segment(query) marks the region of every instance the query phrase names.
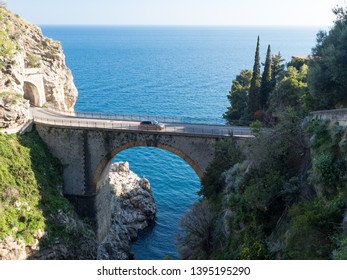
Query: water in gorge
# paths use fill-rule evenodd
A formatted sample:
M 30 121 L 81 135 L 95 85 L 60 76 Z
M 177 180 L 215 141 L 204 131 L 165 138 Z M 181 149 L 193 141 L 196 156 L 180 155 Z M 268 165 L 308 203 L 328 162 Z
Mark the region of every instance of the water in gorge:
M 274 54 L 280 52 L 288 63 L 292 55 L 299 56 L 308 55 L 315 43 L 316 33 L 323 28 L 315 27 L 130 27 L 108 27 L 42 26 L 44 35 L 62 42 L 68 67 L 72 70 L 79 95 L 75 108 L 76 111 L 169 116 L 176 116 L 195 121 L 209 123 L 224 123 L 222 116 L 228 105 L 227 95 L 233 78 L 243 69 L 252 69 L 257 36 L 260 35 L 261 51 L 261 61 L 265 60 L 266 48 L 269 43 Z M 149 179 L 158 208 L 155 225 L 141 236 L 132 247 L 136 259 L 162 259 L 166 254 L 176 259 L 180 257 L 176 249 L 175 238 L 179 232 L 178 222 L 180 218 L 198 198 L 197 192 L 200 188 L 200 182 L 192 168 L 179 157 L 169 152 L 157 148 L 139 147 L 123 151 L 115 157 L 115 161 L 128 161 L 132 170 L 140 176 L 144 176 Z

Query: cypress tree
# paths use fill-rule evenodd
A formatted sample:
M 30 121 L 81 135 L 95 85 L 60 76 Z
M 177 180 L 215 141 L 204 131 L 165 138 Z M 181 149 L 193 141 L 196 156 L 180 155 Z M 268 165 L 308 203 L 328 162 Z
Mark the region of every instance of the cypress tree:
M 272 88 L 272 65 L 271 48 L 269 44 L 268 46 L 267 53 L 265 62 L 264 69 L 262 76 L 260 91 L 259 98 L 260 104 L 260 108 L 265 111 L 268 107 L 268 101 L 269 93 L 271 92 Z
M 255 59 L 254 63 L 253 72 L 250 88 L 249 95 L 249 113 L 252 119 L 253 119 L 254 113 L 258 110 L 260 106 L 259 101 L 260 79 L 260 55 L 259 50 L 260 46 L 259 41 L 259 37 L 258 35 L 256 50 L 255 55 Z

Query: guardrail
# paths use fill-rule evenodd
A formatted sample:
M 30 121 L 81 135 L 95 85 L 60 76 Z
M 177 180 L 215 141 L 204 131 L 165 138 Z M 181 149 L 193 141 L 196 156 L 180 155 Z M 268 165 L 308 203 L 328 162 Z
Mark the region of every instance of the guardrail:
M 44 110 L 55 113 L 68 116 L 75 117 L 83 118 L 102 119 L 112 120 L 133 121 L 154 120 L 161 122 L 181 123 L 183 122 L 183 118 L 173 117 L 167 116 L 169 117 L 153 116 L 141 115 L 133 114 L 135 115 L 127 114 L 111 114 L 105 113 L 83 112 L 72 112 L 55 110 L 51 108 L 45 108 Z
M 236 136 L 249 137 L 253 137 L 252 133 L 248 130 L 231 127 L 220 128 L 214 128 L 210 126 L 204 126 L 200 125 L 194 126 L 187 126 L 187 127 L 180 125 L 174 123 L 166 125 L 163 129 L 159 131 L 139 129 L 138 124 L 126 124 L 115 122 L 120 120 L 110 119 L 105 119 L 103 122 L 101 119 L 97 120 L 84 119 L 72 118 L 67 119 L 61 118 L 50 118 L 38 116 L 34 115 L 34 122 L 48 125 L 68 127 L 81 128 L 87 128 L 108 129 L 113 130 L 136 131 L 148 131 L 160 133 L 175 133 L 180 134 L 201 135 L 215 137 L 227 137 L 231 135 Z
M 129 114 L 113 114 L 105 113 L 83 112 L 77 112 L 61 111 L 50 108 L 46 108 L 42 110 L 54 113 L 67 116 L 74 117 L 86 118 L 99 119 L 105 119 L 109 120 L 109 119 L 125 121 L 140 121 L 138 122 L 149 120 L 154 120 L 159 122 L 170 123 L 184 123 L 197 124 L 212 125 L 216 126 L 217 125 L 224 126 L 224 124 L 207 123 L 205 119 L 190 117 L 184 117 L 162 116 L 149 115 Z

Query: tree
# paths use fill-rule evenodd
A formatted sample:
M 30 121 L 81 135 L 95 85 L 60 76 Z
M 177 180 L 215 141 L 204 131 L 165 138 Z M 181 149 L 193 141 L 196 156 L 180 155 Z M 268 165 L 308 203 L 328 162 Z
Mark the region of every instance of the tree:
M 249 104 L 248 109 L 249 113 L 253 119 L 254 112 L 255 113 L 259 108 L 259 93 L 261 80 L 260 77 L 260 55 L 259 50 L 260 46 L 259 41 L 259 36 L 258 36 L 254 62 L 252 79 L 251 81 L 249 93 Z
M 201 200 L 193 205 L 190 211 L 186 213 L 180 221 L 180 225 L 181 229 L 185 232 L 185 236 L 178 236 L 178 249 L 180 253 L 182 259 L 207 259 L 210 255 L 212 251 L 213 247 L 213 234 L 215 226 L 216 217 L 214 212 L 212 208 L 209 204 L 207 200 Z
M 285 61 L 282 57 L 280 52 L 276 55 L 272 56 L 272 80 L 272 91 L 276 86 L 276 84 L 284 78 L 285 72 L 285 66 L 284 61 Z
M 243 155 L 236 143 L 234 139 L 229 138 L 226 140 L 218 141 L 215 146 L 215 156 L 213 160 L 207 168 L 201 181 L 202 187 L 198 194 L 202 195 L 208 199 L 212 198 L 216 198 L 220 193 L 224 186 L 224 182 L 221 179 L 221 174 L 227 170 L 242 159 Z
M 317 43 L 312 52 L 312 58 L 309 64 L 309 71 L 308 78 L 311 102 L 311 110 L 326 109 L 330 109 L 347 105 L 347 96 L 346 92 L 347 84 L 347 8 L 337 7 L 333 11 L 336 16 L 336 19 L 334 25 L 328 33 L 322 31 L 317 34 Z
M 261 85 L 259 94 L 260 108 L 265 111 L 267 109 L 268 105 L 268 99 L 269 95 L 272 90 L 272 64 L 271 49 L 270 45 L 268 45 L 267 54 L 261 81 Z
M 295 57 L 293 56 L 291 61 L 287 64 L 287 69 L 290 66 L 292 66 L 296 68 L 297 70 L 301 70 L 300 69 L 305 63 L 307 66 L 309 59 L 309 57 Z
M 252 77 L 252 71 L 248 70 L 242 70 L 240 74 L 236 76 L 236 80 L 233 80 L 231 89 L 229 92 L 228 99 L 231 105 L 228 109 L 226 113 L 224 113 L 223 117 L 229 124 L 233 124 L 235 121 L 239 121 L 241 119 L 246 119 L 248 114 L 248 94 Z
M 298 109 L 305 109 L 306 103 L 306 97 L 308 94 L 307 75 L 308 67 L 305 63 L 299 70 L 293 66 L 289 66 L 287 70 L 284 78 L 278 83 L 276 87 L 273 91 L 270 96 L 270 107 L 272 111 L 284 112 L 287 107 L 295 107 Z

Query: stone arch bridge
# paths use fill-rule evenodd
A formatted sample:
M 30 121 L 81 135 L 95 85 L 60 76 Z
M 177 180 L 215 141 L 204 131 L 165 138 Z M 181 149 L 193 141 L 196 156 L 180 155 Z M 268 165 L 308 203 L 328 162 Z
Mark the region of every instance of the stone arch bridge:
M 64 181 L 64 195 L 70 199 L 79 213 L 92 219 L 95 223 L 95 229 L 99 240 L 103 239 L 107 234 L 110 227 L 111 216 L 110 205 L 109 168 L 115 155 L 124 150 L 132 147 L 143 146 L 155 147 L 167 150 L 179 156 L 189 164 L 201 178 L 208 165 L 214 157 L 215 151 L 215 144 L 222 139 L 230 137 L 230 133 L 241 134 L 237 138 L 241 140 L 251 136 L 248 128 L 236 128 L 218 125 L 187 124 L 176 122 L 167 122 L 164 131 L 145 131 L 138 128 L 139 121 L 129 120 L 129 116 L 120 120 L 120 116 L 95 114 L 93 115 L 73 113 L 69 115 L 63 115 L 41 109 L 35 108 L 33 113 L 36 129 L 51 151 L 62 162 L 64 169 L 63 173 Z

